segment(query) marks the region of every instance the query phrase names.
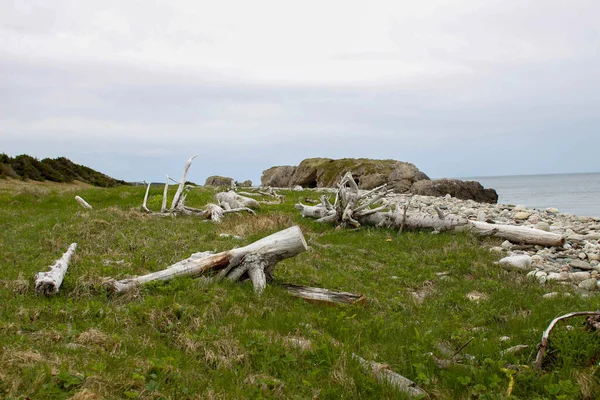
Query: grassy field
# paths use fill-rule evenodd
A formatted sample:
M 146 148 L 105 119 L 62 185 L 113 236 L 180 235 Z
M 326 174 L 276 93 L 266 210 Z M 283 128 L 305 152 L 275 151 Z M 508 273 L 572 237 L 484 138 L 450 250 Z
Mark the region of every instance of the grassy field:
M 559 284 L 540 285 L 492 264 L 500 257 L 486 248 L 497 241 L 462 234 L 433 234 L 369 228 L 342 230 L 300 218 L 293 205 L 298 196 L 317 198 L 312 192 L 289 192 L 284 205 L 262 207 L 257 216 L 229 215 L 218 225 L 189 217 L 161 218 L 139 213 L 143 187 L 91 188 L 78 185 L 2 185 L 0 191 L 0 398 L 58 399 L 63 398 L 223 399 L 246 398 L 327 399 L 404 398 L 401 394 L 364 373 L 350 354 L 387 364 L 393 370 L 417 382 L 432 398 L 447 399 L 547 399 L 596 398 L 600 390 L 600 334 L 583 330 L 581 317 L 559 325 L 553 332 L 544 373 L 531 368 L 542 332 L 553 318 L 566 312 L 598 309 L 598 296 L 580 297 Z M 311 249 L 299 256 L 281 262 L 275 270 L 276 283 L 292 283 L 360 293 L 369 297 L 366 305 L 330 306 L 311 304 L 289 296 L 283 289 L 273 284 L 258 298 L 249 283 L 213 283 L 185 278 L 147 286 L 122 297 L 109 298 L 101 283 L 107 277 L 121 278 L 161 269 L 200 250 L 222 251 L 251 242 L 296 223 L 301 227 Z M 32 277 L 59 258 L 72 241 L 80 244 L 58 296 L 49 299 L 35 295 Z M 213 198 L 214 192 L 206 189 L 192 191 L 186 204 L 200 207 Z M 471 338 L 475 338 L 456 356 L 456 363 L 440 368 L 435 358 L 447 359 Z M 162 188 L 152 188 L 149 207 L 158 210 Z M 86 212 L 72 199 L 77 193 L 96 208 Z M 529 345 L 520 353 L 503 355 L 502 351 L 514 345 Z M 300 349 L 292 343 L 300 339 L 310 340 L 310 345 Z M 243 240 L 219 237 L 220 232 L 243 236 Z M 562 294 L 548 300 L 541 296 L 553 290 Z

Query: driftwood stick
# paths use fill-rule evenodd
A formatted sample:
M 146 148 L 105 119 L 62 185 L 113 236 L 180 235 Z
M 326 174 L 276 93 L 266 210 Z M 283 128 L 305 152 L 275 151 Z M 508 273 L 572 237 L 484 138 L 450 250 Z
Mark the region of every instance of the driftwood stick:
M 535 362 L 535 366 L 538 370 L 542 369 L 543 358 L 546 352 L 547 348 L 549 344 L 549 335 L 552 330 L 557 323 L 562 320 L 567 319 L 578 316 L 591 315 L 600 315 L 600 311 L 585 311 L 581 312 L 574 312 L 563 315 L 558 317 L 554 319 L 543 333 L 541 341 Z
M 163 213 L 167 211 L 167 201 L 169 182 L 169 177 L 170 176 L 166 175 L 166 179 L 165 186 L 163 191 L 163 195 L 161 209 L 161 213 Z
M 242 196 L 235 192 L 231 190 L 226 192 L 217 193 L 216 198 L 224 209 L 223 203 L 227 203 L 230 208 L 233 209 L 243 207 L 254 209 L 260 208 L 260 205 L 258 201 L 252 198 Z
M 358 303 L 361 304 L 365 303 L 366 299 L 364 295 L 346 292 L 339 292 L 320 288 L 287 284 L 282 284 L 281 286 L 286 289 L 289 294 L 295 297 L 302 298 L 309 302 L 315 303 L 338 304 L 354 304 Z
M 77 195 L 76 197 L 75 195 L 75 200 L 84 208 L 90 210 L 94 209 L 93 208 L 90 204 L 87 203 L 84 199 Z
M 145 275 L 118 281 L 112 280 L 107 283 L 108 290 L 112 293 L 120 293 L 128 291 L 139 285 L 158 280 L 167 281 L 179 276 L 197 277 L 208 272 L 218 272 L 229 267 L 233 260 L 236 260 L 235 267 L 231 268 L 226 277 L 232 280 L 239 280 L 246 276 L 250 277 L 255 285 L 255 291 L 260 293 L 264 286 L 260 273 L 256 271 L 257 268 L 263 271 L 265 279 L 269 277 L 276 263 L 284 259 L 292 257 L 307 250 L 308 247 L 299 227 L 293 226 L 259 240 L 247 246 L 201 257 L 190 257 L 171 266 L 166 269 Z
M 62 283 L 68 268 L 69 262 L 77 247 L 77 243 L 72 243 L 60 259 L 56 261 L 54 265 L 50 266 L 50 271 L 46 272 L 38 272 L 35 277 L 35 286 L 37 294 L 43 294 L 46 296 L 50 296 L 57 293 Z
M 177 206 L 180 200 L 180 196 L 181 196 L 184 189 L 187 175 L 189 169 L 193 161 L 198 155 L 195 155 L 190 158 L 187 161 L 184 166 L 183 172 L 182 175 L 178 188 L 171 205 L 171 209 L 175 209 Z
M 149 195 L 150 188 L 151 184 L 149 183 L 147 187 L 143 201 L 143 203 L 141 207 L 142 209 L 143 210 L 149 213 L 151 213 L 151 209 L 150 211 L 147 206 L 147 202 Z

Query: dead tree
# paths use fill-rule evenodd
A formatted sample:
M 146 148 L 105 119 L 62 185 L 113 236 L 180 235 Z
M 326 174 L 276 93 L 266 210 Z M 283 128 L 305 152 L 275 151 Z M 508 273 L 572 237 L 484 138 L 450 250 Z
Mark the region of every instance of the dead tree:
M 230 250 L 215 254 L 209 252 L 195 253 L 189 258 L 172 265 L 166 269 L 142 276 L 117 281 L 113 279 L 107 283 L 109 291 L 113 293 L 120 293 L 128 291 L 140 285 L 157 280 L 167 281 L 180 276 L 197 277 L 201 275 L 211 273 L 216 274 L 217 279 L 225 278 L 235 282 L 248 278 L 252 281 L 255 291 L 260 294 L 266 286 L 267 282 L 271 280 L 274 267 L 281 260 L 292 257 L 307 250 L 307 245 L 299 226 L 293 226 L 264 238 L 247 246 Z

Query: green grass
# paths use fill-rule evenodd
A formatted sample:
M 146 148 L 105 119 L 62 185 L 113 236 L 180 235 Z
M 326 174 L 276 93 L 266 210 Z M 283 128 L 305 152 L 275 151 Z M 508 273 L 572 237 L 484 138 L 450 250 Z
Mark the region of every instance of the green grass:
M 74 200 L 74 189 L 50 189 L 33 186 L 0 190 L 0 398 L 56 399 L 61 398 L 175 398 L 287 398 L 310 399 L 403 398 L 401 394 L 365 374 L 349 354 L 387 364 L 395 371 L 415 381 L 435 399 L 505 398 L 512 379 L 512 398 L 529 399 L 594 398 L 600 390 L 600 334 L 583 330 L 579 319 L 560 324 L 553 332 L 544 373 L 531 368 L 543 328 L 556 316 L 567 312 L 598 309 L 598 296 L 541 298 L 548 291 L 569 292 L 559 284 L 542 287 L 517 273 L 509 273 L 492 264 L 498 257 L 486 248 L 497 242 L 464 234 L 432 234 L 369 228 L 342 230 L 301 218 L 292 206 L 297 196 L 314 196 L 311 192 L 290 192 L 284 205 L 262 207 L 257 216 L 228 215 L 220 226 L 189 217 L 159 218 L 138 212 L 145 188 L 135 187 L 76 189 L 96 209 L 85 212 Z M 301 226 L 311 250 L 277 265 L 275 281 L 362 293 L 370 300 L 363 306 L 317 306 L 289 296 L 275 284 L 257 298 L 250 283 L 211 283 L 185 278 L 149 285 L 123 297 L 109 298 L 101 284 L 105 277 L 121 278 L 161 269 L 200 250 L 221 251 L 249 243 L 293 224 Z M 33 290 L 33 276 L 61 256 L 72 241 L 80 244 L 58 296 L 51 298 L 38 297 Z M 459 362 L 441 370 L 430 354 L 443 358 L 443 346 L 453 353 L 474 336 L 474 340 L 460 353 Z M 214 192 L 207 190 L 192 191 L 186 204 L 199 207 L 213 199 Z M 517 355 L 500 356 L 502 350 L 521 343 L 530 347 Z M 305 351 L 290 344 L 290 338 L 307 338 L 313 345 Z M 149 206 L 158 210 L 162 188 L 152 188 Z M 243 241 L 218 237 L 221 232 L 245 236 Z M 484 297 L 476 303 L 466 295 L 476 291 Z

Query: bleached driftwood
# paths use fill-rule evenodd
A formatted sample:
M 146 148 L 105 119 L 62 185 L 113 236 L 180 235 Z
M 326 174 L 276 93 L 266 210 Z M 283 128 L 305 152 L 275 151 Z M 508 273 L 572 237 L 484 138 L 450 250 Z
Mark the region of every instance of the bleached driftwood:
M 58 292 L 68 268 L 70 260 L 77 247 L 77 243 L 72 243 L 62 257 L 58 260 L 50 267 L 50 271 L 44 272 L 38 272 L 35 277 L 35 286 L 37 294 L 43 294 L 46 296 L 50 296 L 55 294 Z
M 167 281 L 179 276 L 197 277 L 208 272 L 218 273 L 217 279 L 225 278 L 235 281 L 248 277 L 252 282 L 255 290 L 258 294 L 266 287 L 267 280 L 271 280 L 274 267 L 281 260 L 292 257 L 307 250 L 307 245 L 299 226 L 294 226 L 266 237 L 247 246 L 215 254 L 201 253 L 173 265 L 164 270 L 133 278 L 108 282 L 108 287 L 111 292 L 116 293 L 126 292 L 139 285 L 158 280 Z
M 417 397 L 424 398 L 428 397 L 427 393 L 414 382 L 407 378 L 391 370 L 388 365 L 367 360 L 353 353 L 352 358 L 358 361 L 358 362 L 364 370 L 370 373 L 380 382 L 386 382 L 398 390 L 407 394 L 413 397 Z
M 562 246 L 565 242 L 565 238 L 561 235 L 537 229 L 520 226 L 497 224 L 490 224 L 485 222 L 475 221 L 470 221 L 470 225 L 471 229 L 479 233 L 483 233 L 495 231 L 494 236 L 503 238 L 517 244 L 521 243 L 525 244 L 538 245 L 550 247 L 555 246 Z
M 218 193 L 216 196 L 217 200 L 224 209 L 232 208 L 230 209 L 245 208 L 256 209 L 260 208 L 260 204 L 257 200 L 248 197 L 242 196 L 232 190 L 231 191 Z
M 600 311 L 585 311 L 581 312 L 574 312 L 563 315 L 556 318 L 552 320 L 550 324 L 543 333 L 541 341 L 534 365 L 537 369 L 541 369 L 542 367 L 543 358 L 549 344 L 549 335 L 552 330 L 557 323 L 562 320 L 567 319 L 578 316 L 600 316 Z
M 194 159 L 198 155 L 194 155 L 186 161 L 180 181 L 175 181 L 167 175 L 162 197 L 161 212 L 154 212 L 148 208 L 147 203 L 149 195 L 151 184 L 148 184 L 141 207 L 143 211 L 153 215 L 163 216 L 174 215 L 185 215 L 194 216 L 211 220 L 215 222 L 220 222 L 224 214 L 234 212 L 240 212 L 245 211 L 254 214 L 254 211 L 249 208 L 244 206 L 232 207 L 225 203 L 221 205 L 213 204 L 207 204 L 204 209 L 190 207 L 185 205 L 185 201 L 189 190 L 195 186 L 191 185 L 185 185 L 188 171 Z M 167 208 L 167 199 L 169 184 L 169 180 L 173 180 L 178 186 L 170 208 Z
M 283 284 L 283 286 L 292 296 L 302 298 L 310 302 L 318 303 L 337 304 L 341 303 L 346 304 L 354 304 L 358 303 L 362 304 L 366 301 L 366 297 L 363 295 L 346 292 L 339 292 L 321 288 L 312 287 L 287 284 Z
M 380 205 L 391 191 L 382 186 L 361 194 L 350 172 L 343 176 L 338 186 L 335 202 L 332 206 L 326 198 L 321 197 L 321 204 L 310 206 L 303 204 L 299 201 L 295 206 L 301 213 L 303 217 L 317 218 L 319 222 L 327 222 L 356 227 L 363 225 L 392 228 L 402 230 L 407 229 L 411 230 L 430 229 L 437 231 L 470 230 L 482 235 L 491 235 L 503 238 L 517 244 L 541 245 L 546 246 L 561 246 L 565 240 L 563 236 L 537 229 L 519 226 L 496 224 L 491 224 L 479 221 L 471 221 L 464 217 L 453 214 L 445 215 L 438 207 L 435 214 L 420 212 L 408 211 L 407 205 L 402 207 L 398 204 L 393 207 L 389 205 Z
M 414 382 L 407 378 L 391 370 L 387 364 L 383 364 L 364 359 L 355 353 L 351 353 L 352 359 L 356 360 L 365 372 L 372 375 L 375 379 L 381 383 L 387 383 L 398 390 L 412 397 L 425 398 L 429 398 L 428 394 Z M 313 348 L 312 343 L 309 339 L 298 337 L 288 337 L 286 342 L 302 350 L 307 350 Z M 342 343 L 332 339 L 333 345 L 337 347 L 341 347 Z
M 91 210 L 94 208 L 82 198 L 76 194 L 75 199 L 83 208 Z

